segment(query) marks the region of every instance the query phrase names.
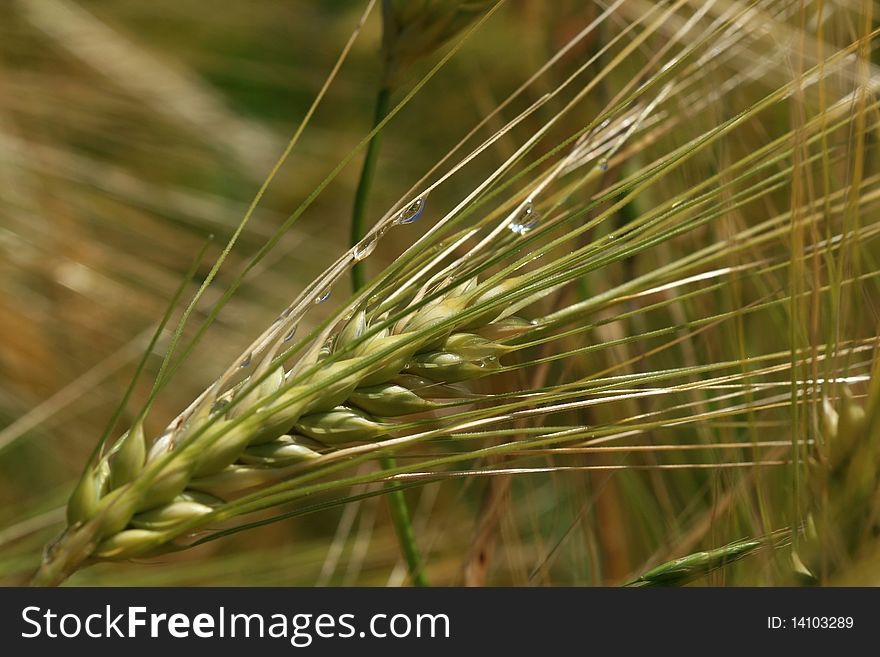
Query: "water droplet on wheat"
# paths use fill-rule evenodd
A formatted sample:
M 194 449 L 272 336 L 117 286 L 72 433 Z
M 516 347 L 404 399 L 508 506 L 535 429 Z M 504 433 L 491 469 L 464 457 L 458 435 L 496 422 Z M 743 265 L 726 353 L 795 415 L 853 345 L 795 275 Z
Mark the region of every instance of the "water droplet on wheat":
M 524 235 L 538 225 L 540 219 L 539 214 L 535 209 L 531 201 L 528 201 L 521 209 L 515 218 L 509 224 L 509 229 L 516 234 L 520 235 Z
M 609 167 L 609 163 L 608 158 L 604 157 L 603 157 L 598 160 L 597 166 L 602 172 L 607 171 Z
M 372 254 L 378 243 L 378 239 L 376 235 L 368 236 L 355 246 L 353 254 L 356 261 L 362 261 Z
M 296 332 L 297 327 L 293 327 L 289 332 L 285 334 L 283 338 L 283 342 L 288 342 L 293 339 L 294 336 Z
M 415 222 L 420 217 L 424 210 L 426 203 L 426 198 L 423 196 L 415 200 L 402 210 L 399 212 L 395 221 L 396 224 L 407 224 Z
M 251 364 L 252 360 L 252 354 L 249 353 L 241 362 L 240 364 L 240 368 L 245 368 L 249 366 Z
M 319 293 L 315 298 L 315 304 L 319 304 L 323 303 L 330 297 L 331 291 L 329 287 Z

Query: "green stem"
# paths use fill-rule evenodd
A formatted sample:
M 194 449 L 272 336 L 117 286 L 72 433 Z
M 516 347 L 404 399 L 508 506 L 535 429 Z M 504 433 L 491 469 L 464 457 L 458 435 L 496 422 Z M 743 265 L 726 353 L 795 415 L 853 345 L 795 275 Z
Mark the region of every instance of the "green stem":
M 392 482 L 387 482 L 389 507 L 390 512 L 401 550 L 407 563 L 408 569 L 412 582 L 415 586 L 424 587 L 430 586 L 425 574 L 420 552 L 417 545 L 408 507 L 406 501 L 404 491 L 395 487 Z M 384 470 L 397 468 L 396 461 L 393 456 L 387 456 L 380 459 L 381 466 Z
M 416 542 L 409 511 L 403 491 L 389 483 L 388 497 L 390 513 L 395 529 L 402 554 L 406 560 L 412 583 L 417 586 L 428 586 L 421 557 Z M 350 242 L 353 247 L 364 235 L 364 220 L 366 212 L 367 200 L 374 176 L 379 147 L 380 131 L 369 141 L 355 196 L 351 224 Z M 390 106 L 391 88 L 384 84 L 379 90 L 376 99 L 373 121 L 373 129 L 384 119 Z M 353 292 L 359 289 L 365 284 L 363 263 L 355 263 L 351 271 Z M 396 467 L 395 459 L 390 455 L 379 459 L 382 469 L 392 469 Z
M 364 220 L 366 212 L 367 200 L 372 185 L 379 148 L 379 141 L 381 132 L 377 132 L 369 142 L 355 195 L 351 224 L 350 242 L 353 247 L 364 235 Z M 389 109 L 391 94 L 390 87 L 382 85 L 377 95 L 375 105 L 373 123 L 373 129 L 384 119 Z M 353 290 L 356 291 L 365 285 L 363 262 L 357 262 L 352 268 L 351 273 Z

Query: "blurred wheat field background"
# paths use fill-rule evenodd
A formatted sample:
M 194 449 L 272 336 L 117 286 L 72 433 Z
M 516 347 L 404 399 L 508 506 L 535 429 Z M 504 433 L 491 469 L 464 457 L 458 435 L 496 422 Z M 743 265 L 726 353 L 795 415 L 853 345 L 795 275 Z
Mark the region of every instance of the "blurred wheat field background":
M 242 361 L 253 379 L 269 373 L 249 347 L 303 291 L 312 295 L 292 341 L 275 335 L 278 349 L 299 348 L 280 361 L 294 390 L 299 363 L 345 361 L 346 339 L 367 354 L 368 339 L 347 329 L 360 318 L 400 336 L 432 304 L 467 298 L 444 335 L 408 357 L 401 381 L 424 398 L 438 391 L 435 354 L 453 354 L 467 371 L 428 412 L 378 418 L 385 429 L 367 439 L 312 445 L 328 461 L 313 483 L 298 475 L 241 497 L 218 495 L 211 523 L 173 525 L 158 552 L 122 554 L 69 573 L 68 585 L 405 585 L 413 582 L 388 486 L 400 485 L 426 580 L 434 585 L 698 585 L 877 584 L 880 577 L 880 377 L 873 374 L 878 335 L 878 223 L 876 9 L 871 1 L 679 1 L 331 2 L 8 0 L 0 15 L 0 583 L 27 584 L 60 533 L 73 536 L 90 518 L 72 520 L 64 508 L 131 382 L 135 382 L 103 454 L 139 419 L 170 348 L 175 376 L 158 391 L 143 424 L 148 447 L 216 380 L 210 423 L 236 417 L 222 403 L 249 398 L 245 375 L 225 376 Z M 390 223 L 340 267 L 330 295 L 310 286 L 348 247 L 354 199 L 363 199 L 365 229 Z M 295 133 L 296 141 L 251 213 L 248 208 Z M 154 345 L 150 339 L 181 283 L 184 293 Z M 175 344 L 174 325 L 205 282 L 206 287 Z M 362 198 L 362 162 L 373 147 L 375 171 Z M 347 274 L 357 259 L 367 287 L 354 291 Z M 482 303 L 493 312 L 480 324 L 465 313 Z M 214 277 L 212 267 L 234 235 L 235 243 Z M 455 335 L 479 335 L 455 352 Z M 417 222 L 404 213 L 420 198 Z M 250 467 L 236 454 L 227 468 Z

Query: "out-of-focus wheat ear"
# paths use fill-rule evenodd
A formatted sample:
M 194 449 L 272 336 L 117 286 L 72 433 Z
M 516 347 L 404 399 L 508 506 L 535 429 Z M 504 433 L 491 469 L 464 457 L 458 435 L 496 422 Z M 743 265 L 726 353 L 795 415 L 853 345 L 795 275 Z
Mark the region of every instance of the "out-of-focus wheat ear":
M 784 531 L 766 538 L 750 539 L 733 543 L 713 550 L 694 553 L 662 564 L 646 572 L 625 585 L 636 587 L 652 586 L 657 587 L 682 586 L 754 553 L 763 547 L 771 547 L 787 542 L 787 535 Z
M 856 402 L 849 387 L 843 387 L 839 403 L 839 411 L 836 424 L 829 434 L 830 452 L 830 465 L 833 470 L 839 468 L 849 456 L 859 440 L 863 438 L 866 428 L 866 410 Z
M 498 2 L 494 0 L 480 0 L 476 1 L 462 0 L 382 0 L 383 26 L 382 44 L 385 61 L 385 86 L 391 87 L 395 86 L 401 74 L 419 59 L 431 54 Z
M 872 528 L 864 526 L 866 519 L 872 518 L 871 509 L 878 491 L 878 457 L 880 453 L 877 412 L 880 408 L 871 397 L 878 389 L 871 380 L 868 401 L 864 406 L 856 400 L 850 388 L 844 384 L 837 402 L 825 400 L 822 407 L 824 440 L 826 444 L 827 460 L 813 463 L 810 469 L 810 483 L 811 502 L 806 523 L 811 530 L 799 544 L 797 553 L 793 555 L 794 570 L 798 577 L 819 581 L 836 576 L 842 567 L 857 556 L 863 539 L 872 534 Z

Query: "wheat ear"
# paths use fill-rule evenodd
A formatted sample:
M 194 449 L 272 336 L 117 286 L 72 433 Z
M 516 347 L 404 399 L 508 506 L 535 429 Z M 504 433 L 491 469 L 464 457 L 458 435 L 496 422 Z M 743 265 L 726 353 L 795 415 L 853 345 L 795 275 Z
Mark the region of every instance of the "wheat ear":
M 365 311 L 356 312 L 331 338 L 332 349 L 318 342 L 290 371 L 279 365 L 242 383 L 223 395 L 206 395 L 184 421 L 178 421 L 149 446 L 141 422 L 125 433 L 85 475 L 70 498 L 67 513 L 68 527 L 61 539 L 49 549 L 36 581 L 56 584 L 89 559 L 126 559 L 173 548 L 166 544 L 168 532 L 180 524 L 209 513 L 242 492 L 276 483 L 303 469 L 327 450 L 377 439 L 393 431 L 395 417 L 431 410 L 438 405 L 432 397 L 450 395 L 450 385 L 487 374 L 499 367 L 499 357 L 509 348 L 480 334 L 516 335 L 531 327 L 528 323 L 506 320 L 493 324 L 502 311 L 495 299 L 510 286 L 509 282 L 486 289 L 473 279 L 433 298 L 412 301 L 416 309 L 390 325 L 388 320 L 368 321 Z

